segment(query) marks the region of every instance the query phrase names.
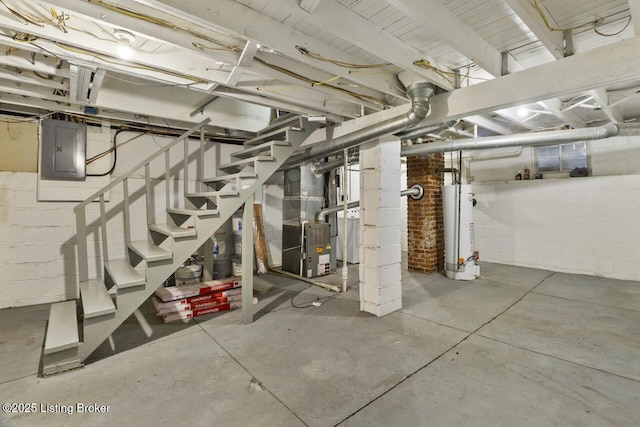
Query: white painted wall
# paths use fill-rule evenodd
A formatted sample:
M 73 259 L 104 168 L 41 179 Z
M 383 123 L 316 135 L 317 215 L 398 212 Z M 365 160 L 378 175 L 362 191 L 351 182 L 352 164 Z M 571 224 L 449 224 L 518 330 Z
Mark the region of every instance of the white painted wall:
M 517 170 L 523 170 L 525 165 L 533 166 L 533 149 L 525 148 L 519 156 L 492 160 L 486 159 L 473 161 L 467 175 L 473 178 L 474 191 L 478 204 L 474 212 L 477 245 L 482 260 L 558 271 L 636 280 L 640 277 L 640 264 L 636 261 L 635 250 L 640 240 L 640 223 L 635 218 L 640 205 L 640 137 L 620 137 L 590 143 L 592 177 L 518 181 L 513 180 Z M 465 156 L 477 156 L 502 155 L 516 152 L 515 147 L 500 150 L 468 152 Z
M 75 251 L 75 217 L 72 211 L 78 202 L 37 202 L 37 174 L 32 172 L 20 172 L 0 171 L 0 278 L 0 308 L 54 302 L 77 297 L 77 271 Z M 169 143 L 171 138 L 156 136 L 143 136 L 119 148 L 117 166 L 112 177 L 117 177 L 161 147 Z M 123 217 L 118 208 L 123 202 L 122 186 L 117 186 L 111 191 L 110 200 L 106 205 L 108 221 L 109 255 L 115 258 L 124 256 Z M 146 229 L 143 170 L 129 179 L 129 192 L 133 197 L 131 207 L 132 239 L 146 238 Z M 95 237 L 101 232 L 98 226 L 99 206 L 95 203 L 86 208 L 89 237 L 90 275 L 94 277 L 102 272 L 100 243 Z M 159 219 L 163 219 L 165 210 L 164 181 L 159 179 L 164 172 L 164 156 L 151 164 L 152 184 L 154 188 L 154 215 Z M 182 143 L 171 150 L 171 176 L 170 185 L 174 207 L 183 204 L 183 176 L 178 164 L 182 157 Z M 223 144 L 212 144 L 207 151 L 205 171 L 206 176 L 214 176 L 216 164 L 227 161 L 231 152 L 239 150 L 238 146 Z M 196 168 L 196 152 L 199 146 L 199 141 L 191 141 L 190 146 L 189 180 L 191 188 L 195 188 Z M 117 141 L 121 142 L 137 134 L 121 133 Z

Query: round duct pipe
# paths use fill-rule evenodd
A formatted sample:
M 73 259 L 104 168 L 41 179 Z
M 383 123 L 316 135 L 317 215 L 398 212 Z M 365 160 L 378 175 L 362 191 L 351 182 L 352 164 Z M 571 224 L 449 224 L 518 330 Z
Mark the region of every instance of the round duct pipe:
M 452 127 L 458 123 L 457 119 L 437 124 L 414 128 L 400 133 L 396 134 L 402 140 L 408 140 L 417 138 Z
M 400 131 L 410 126 L 415 125 L 424 119 L 428 113 L 430 108 L 429 99 L 433 94 L 435 90 L 432 84 L 424 82 L 419 82 L 413 84 L 407 88 L 406 94 L 412 101 L 412 107 L 407 113 L 384 121 L 364 129 L 359 130 L 333 139 L 317 143 L 304 153 L 292 156 L 283 166 L 282 170 L 298 164 L 304 161 L 316 159 L 356 146 L 373 139 Z
M 608 124 L 600 127 L 575 129 L 562 131 L 547 131 L 524 134 L 504 135 L 492 137 L 474 138 L 412 145 L 403 147 L 401 151 L 402 156 L 422 155 L 425 154 L 484 149 L 518 146 L 539 145 L 553 145 L 579 141 L 595 140 L 607 138 L 615 136 L 619 133 L 619 126 L 614 124 Z

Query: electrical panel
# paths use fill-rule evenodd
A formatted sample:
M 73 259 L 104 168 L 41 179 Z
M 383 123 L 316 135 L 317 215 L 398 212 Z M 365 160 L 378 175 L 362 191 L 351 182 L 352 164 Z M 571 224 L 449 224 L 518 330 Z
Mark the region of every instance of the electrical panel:
M 74 122 L 49 119 L 42 121 L 42 144 L 40 170 L 42 179 L 84 181 L 86 177 L 86 146 L 87 134 L 86 125 Z

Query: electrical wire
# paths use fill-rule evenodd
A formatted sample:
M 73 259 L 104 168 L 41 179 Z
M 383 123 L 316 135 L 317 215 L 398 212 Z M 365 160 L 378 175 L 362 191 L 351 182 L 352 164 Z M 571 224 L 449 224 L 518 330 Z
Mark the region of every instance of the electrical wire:
M 108 63 L 126 66 L 131 68 L 147 70 L 161 73 L 193 81 L 197 83 L 207 83 L 207 81 L 199 78 L 193 77 L 170 71 L 150 66 L 127 63 L 116 59 L 112 59 L 104 55 L 97 54 L 91 51 L 70 46 L 63 43 L 54 41 L 55 45 L 66 50 L 90 56 L 94 58 Z
M 215 48 L 207 46 L 201 43 L 196 42 L 192 42 L 192 45 L 197 48 L 205 50 L 218 51 L 240 51 L 240 49 L 235 47 L 227 46 L 223 44 L 215 42 L 214 43 L 218 44 L 224 47 L 220 48 Z
M 25 123 L 39 121 L 48 117 L 52 116 L 55 112 L 45 114 L 26 117 L 22 117 L 14 119 L 0 119 L 0 122 L 5 123 L 12 124 Z
M 630 24 L 632 20 L 631 14 L 628 18 L 627 23 L 618 31 L 614 33 L 603 33 L 598 30 L 598 26 L 597 25 L 594 27 L 594 31 L 599 35 L 605 37 L 612 37 L 616 36 L 620 34 L 627 29 Z
M 602 19 L 599 20 L 597 19 L 591 22 L 575 26 L 562 28 L 554 27 L 550 24 L 549 20 L 545 12 L 539 4 L 538 0 L 534 0 L 534 7 L 542 19 L 546 26 L 548 30 L 555 32 L 566 32 L 576 30 L 581 28 L 592 27 L 596 34 L 606 37 L 610 37 L 618 35 L 624 31 L 630 24 L 633 17 L 630 15 L 626 24 L 621 30 L 615 33 L 609 34 L 603 33 L 598 30 L 598 27 L 603 25 L 604 23 Z
M 142 83 L 129 80 L 115 76 L 110 73 L 109 78 L 120 81 L 130 84 L 139 86 L 152 87 L 188 87 L 199 84 L 204 83 L 201 81 L 196 81 L 189 83 L 182 84 L 180 83 L 170 84 L 172 83 L 164 84 Z
M 413 65 L 433 71 L 440 76 L 449 82 L 449 83 L 454 84 L 454 82 L 447 76 L 453 76 L 455 79 L 457 76 L 457 74 L 453 72 L 445 71 L 439 69 L 431 64 L 429 60 L 423 59 L 418 60 L 414 61 Z
M 394 64 L 389 62 L 376 64 L 358 64 L 345 62 L 324 57 L 322 55 L 309 51 L 307 48 L 297 45 L 295 47 L 301 54 L 306 55 L 318 60 L 331 63 L 340 67 L 347 68 L 363 69 L 374 68 L 381 68 L 389 66 Z
M 145 132 L 138 135 L 118 144 L 114 144 L 111 148 L 100 153 L 86 160 L 86 166 L 104 157 L 112 152 L 114 152 L 120 147 L 128 143 L 149 133 L 150 132 Z M 114 143 L 115 141 L 115 135 L 114 137 Z
M 343 88 L 317 81 L 279 66 L 267 62 L 255 56 L 254 61 L 261 63 L 261 64 L 295 78 L 299 79 L 308 83 L 313 87 L 314 86 L 322 85 L 333 90 L 344 93 L 361 100 L 368 100 L 383 106 L 387 106 L 386 101 L 377 98 L 373 96 L 362 94 Z
M 303 292 L 311 288 L 313 285 L 309 284 L 308 287 L 304 288 L 299 291 L 290 299 L 290 303 L 292 307 L 300 309 L 307 308 L 314 306 L 313 302 L 317 302 L 336 297 L 339 294 L 334 294 L 323 297 L 320 297 L 316 296 L 315 301 L 314 299 L 312 303 L 304 303 L 304 305 L 297 305 L 294 301 L 296 297 L 297 297 Z
M 117 162 L 117 137 L 119 133 L 123 132 L 122 128 L 119 130 L 115 132 L 113 139 L 113 145 L 112 149 L 113 155 L 113 161 L 112 165 L 108 171 L 104 173 L 96 174 L 87 174 L 87 176 L 94 177 L 99 177 L 111 175 L 115 169 Z M 87 165 L 91 162 L 88 159 L 86 163 Z
M 43 23 L 50 22 L 48 21 L 37 21 L 33 18 L 25 15 L 24 14 L 17 11 L 8 5 L 7 4 L 4 0 L 0 0 L 0 3 L 5 6 L 5 7 L 12 15 L 16 16 L 19 20 L 24 21 L 25 24 L 30 24 L 28 23 L 35 25 L 39 27 L 44 27 Z

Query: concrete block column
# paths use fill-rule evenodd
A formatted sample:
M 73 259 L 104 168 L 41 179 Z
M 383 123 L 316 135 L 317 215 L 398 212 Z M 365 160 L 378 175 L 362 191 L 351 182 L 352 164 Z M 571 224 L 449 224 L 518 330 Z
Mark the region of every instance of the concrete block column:
M 440 154 L 430 154 L 422 156 L 411 156 L 407 158 L 407 183 L 409 187 L 416 183 L 422 184 L 425 190 L 424 197 L 419 201 L 408 199 L 408 269 L 426 273 L 434 273 L 444 269 L 444 231 L 442 205 L 442 195 L 443 173 L 436 173 L 436 169 L 444 166 L 444 156 Z
M 378 316 L 382 316 L 402 308 L 401 289 L 401 208 L 400 187 L 401 181 L 400 140 L 392 137 L 381 139 L 364 144 L 360 149 L 360 289 L 360 309 Z

